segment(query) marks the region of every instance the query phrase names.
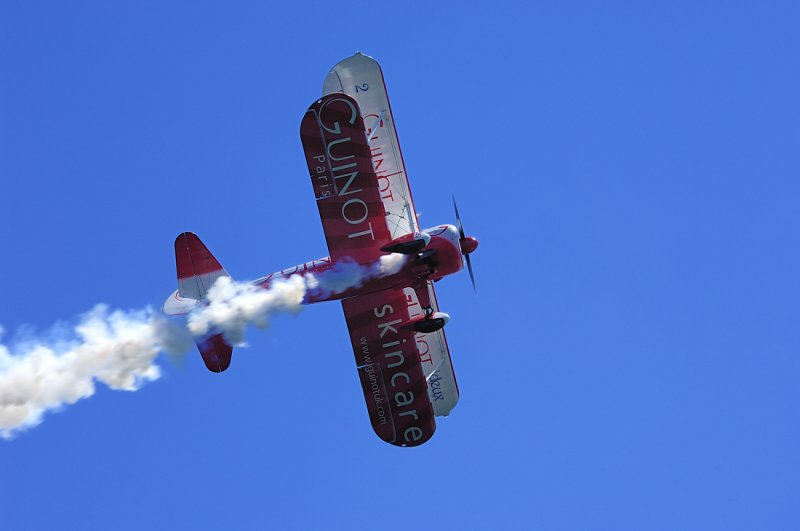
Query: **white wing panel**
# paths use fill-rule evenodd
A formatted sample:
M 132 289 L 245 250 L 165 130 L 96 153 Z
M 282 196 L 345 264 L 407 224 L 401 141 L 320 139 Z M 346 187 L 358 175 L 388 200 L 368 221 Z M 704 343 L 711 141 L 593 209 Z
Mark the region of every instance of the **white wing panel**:
M 326 78 L 323 87 L 323 96 L 331 93 L 342 92 L 354 98 L 361 110 L 369 141 L 374 169 L 379 181 L 381 196 L 387 215 L 387 222 L 393 239 L 418 230 L 417 217 L 410 191 L 406 172 L 382 73 L 379 65 L 372 57 L 357 53 L 335 65 Z
M 429 396 L 436 416 L 447 416 L 457 403 L 459 394 L 444 331 L 442 329 L 436 332 L 427 334 L 416 333 L 415 338 L 420 355 L 423 371 L 428 384 Z M 416 292 L 413 288 L 405 288 L 404 292 L 409 311 L 409 318 L 413 319 L 422 314 L 423 310 L 418 300 Z M 439 311 L 432 282 L 428 282 L 428 288 L 433 312 Z

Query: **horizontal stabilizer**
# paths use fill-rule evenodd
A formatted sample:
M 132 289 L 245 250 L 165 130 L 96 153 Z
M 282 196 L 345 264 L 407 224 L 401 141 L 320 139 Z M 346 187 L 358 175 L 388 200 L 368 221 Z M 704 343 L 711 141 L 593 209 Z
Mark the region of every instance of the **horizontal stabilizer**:
M 221 372 L 227 369 L 230 365 L 233 347 L 226 342 L 222 334 L 214 334 L 200 338 L 196 338 L 197 346 L 208 369 L 213 372 Z
M 197 305 L 199 301 L 197 299 L 189 298 L 181 298 L 177 289 L 168 298 L 162 307 L 162 311 L 167 315 L 175 316 L 178 315 L 186 315 L 192 311 Z

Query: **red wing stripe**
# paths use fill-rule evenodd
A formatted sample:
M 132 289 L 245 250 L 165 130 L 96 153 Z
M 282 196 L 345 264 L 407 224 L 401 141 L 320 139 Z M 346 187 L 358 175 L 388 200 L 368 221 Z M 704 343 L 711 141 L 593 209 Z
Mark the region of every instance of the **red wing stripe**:
M 313 104 L 308 110 L 301 123 L 301 135 L 310 176 L 331 257 L 335 262 L 346 256 L 362 264 L 373 262 L 383 254 L 379 249 L 391 239 L 377 177 L 373 168 L 372 156 L 366 137 L 363 120 L 355 100 L 343 94 L 333 94 L 324 97 Z
M 432 436 L 435 430 L 435 419 L 413 331 L 399 328 L 408 318 L 407 303 L 402 289 L 393 289 L 342 301 L 361 383 L 372 427 L 376 434 L 385 441 L 398 446 L 414 446 L 422 444 Z

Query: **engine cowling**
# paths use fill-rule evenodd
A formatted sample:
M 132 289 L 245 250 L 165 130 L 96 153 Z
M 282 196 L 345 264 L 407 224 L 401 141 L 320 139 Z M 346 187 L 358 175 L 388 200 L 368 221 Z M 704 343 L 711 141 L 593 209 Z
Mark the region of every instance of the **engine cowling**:
M 431 241 L 431 236 L 423 232 L 414 232 L 394 239 L 380 248 L 385 252 L 396 253 L 408 255 L 416 254 L 423 250 Z

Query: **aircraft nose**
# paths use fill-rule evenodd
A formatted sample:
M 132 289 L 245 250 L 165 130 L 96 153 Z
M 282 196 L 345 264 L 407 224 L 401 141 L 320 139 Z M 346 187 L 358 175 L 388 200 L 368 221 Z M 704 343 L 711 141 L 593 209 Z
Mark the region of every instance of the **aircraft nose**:
M 473 237 L 469 236 L 460 240 L 461 249 L 463 254 L 467 255 L 475 251 L 479 245 L 479 241 Z

